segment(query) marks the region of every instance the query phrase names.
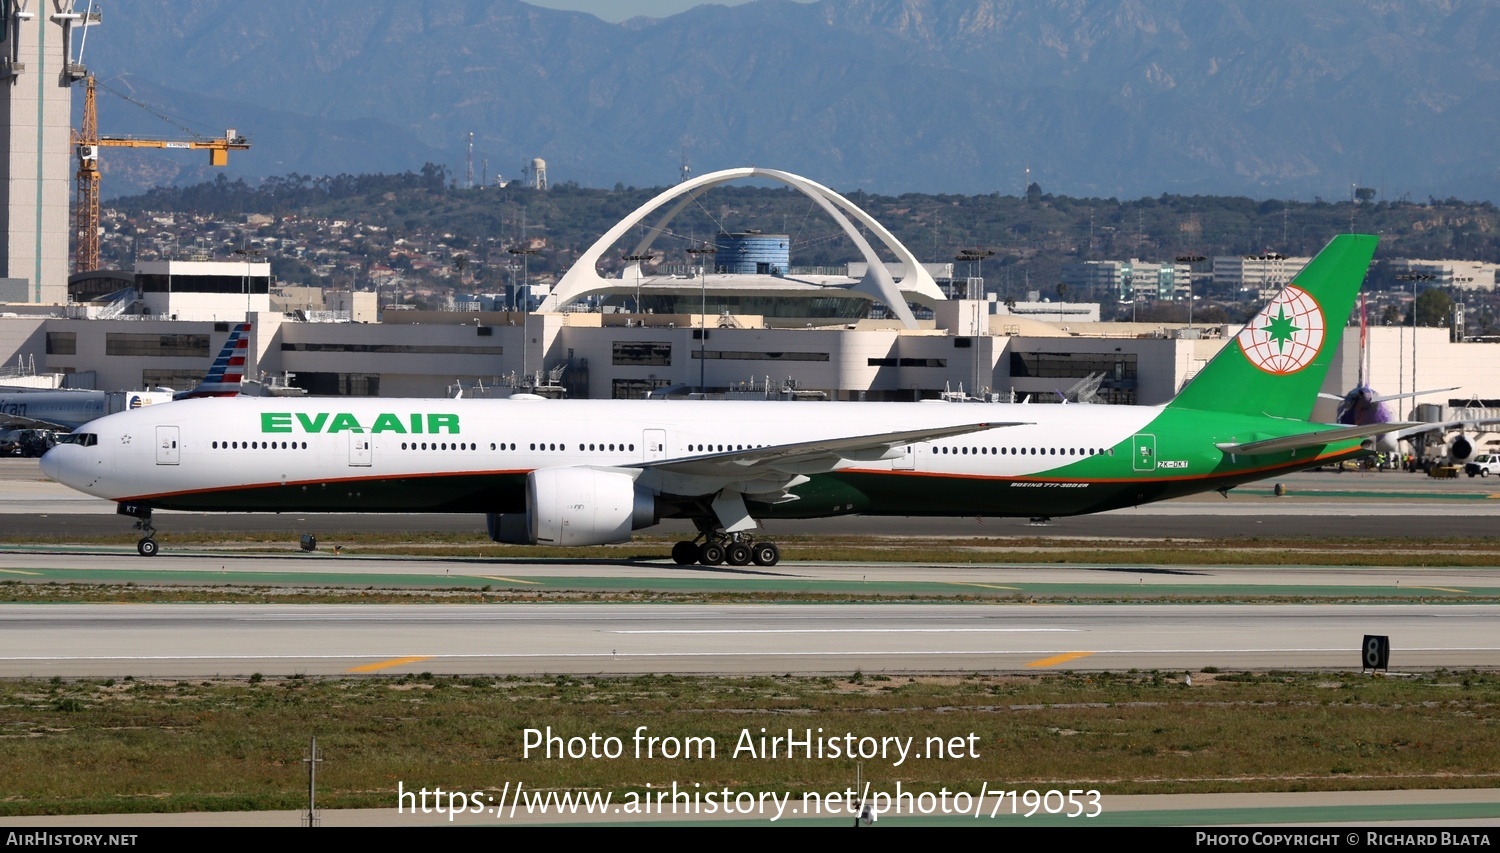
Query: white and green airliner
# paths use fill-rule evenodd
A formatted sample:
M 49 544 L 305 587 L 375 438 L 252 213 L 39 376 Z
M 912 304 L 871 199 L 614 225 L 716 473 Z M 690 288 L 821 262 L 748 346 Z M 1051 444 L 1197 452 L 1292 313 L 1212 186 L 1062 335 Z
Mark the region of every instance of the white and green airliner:
M 207 398 L 110 415 L 79 429 L 41 461 L 46 474 L 78 490 L 117 502 L 121 513 L 137 517 L 140 554 L 155 555 L 152 509 L 242 512 L 471 512 L 485 514 L 495 541 L 553 545 L 616 544 L 665 518 L 691 518 L 700 535 L 673 548 L 678 563 L 775 565 L 780 555 L 775 543 L 756 537 L 760 520 L 848 515 L 1049 517 L 1091 513 L 1213 490 L 1370 453 L 1371 436 L 1403 425 L 1344 426 L 1307 421 L 1378 240 L 1372 235 L 1337 236 L 1169 404 L 1158 406 L 652 401 L 285 398 L 245 397 Z

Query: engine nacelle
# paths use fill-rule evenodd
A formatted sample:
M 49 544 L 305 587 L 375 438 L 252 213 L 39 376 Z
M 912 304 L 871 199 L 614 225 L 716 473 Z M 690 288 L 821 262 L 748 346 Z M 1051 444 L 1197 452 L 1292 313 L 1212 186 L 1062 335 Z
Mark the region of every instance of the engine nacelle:
M 632 530 L 651 526 L 657 522 L 655 496 L 636 487 L 634 478 L 625 473 L 587 468 L 548 468 L 529 472 L 527 480 L 527 511 L 523 514 L 487 514 L 487 529 L 492 540 L 503 543 L 578 546 L 622 543 L 629 540 Z
M 486 514 L 487 531 L 492 541 L 507 544 L 534 544 L 530 534 L 528 518 L 528 512 L 503 514 L 493 513 Z
M 1462 465 L 1468 461 L 1474 456 L 1476 449 L 1471 441 L 1460 432 L 1449 445 L 1448 452 L 1448 458 L 1451 465 Z

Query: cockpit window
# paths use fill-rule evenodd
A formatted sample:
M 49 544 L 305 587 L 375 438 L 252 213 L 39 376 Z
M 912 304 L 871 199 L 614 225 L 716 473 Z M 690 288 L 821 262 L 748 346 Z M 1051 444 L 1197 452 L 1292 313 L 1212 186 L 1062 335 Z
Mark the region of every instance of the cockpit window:
M 97 446 L 97 434 L 89 433 L 74 433 L 70 434 L 57 436 L 56 444 L 74 444 L 89 447 Z

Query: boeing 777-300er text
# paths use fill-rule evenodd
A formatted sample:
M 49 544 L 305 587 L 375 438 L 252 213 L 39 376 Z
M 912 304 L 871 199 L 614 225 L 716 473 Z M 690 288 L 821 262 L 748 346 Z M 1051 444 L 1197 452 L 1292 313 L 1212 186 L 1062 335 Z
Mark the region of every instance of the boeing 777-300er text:
M 941 403 L 398 399 L 213 397 L 112 415 L 82 428 L 43 457 L 45 474 L 83 492 L 115 501 L 145 534 L 137 547 L 143 556 L 157 553 L 150 517 L 153 509 L 280 512 L 483 512 L 495 541 L 549 545 L 615 544 L 667 517 L 692 519 L 700 535 L 672 548 L 677 563 L 773 565 L 781 558 L 776 544 L 756 536 L 761 520 L 854 514 L 926 516 L 1058 516 L 1097 512 L 1208 491 L 1370 453 L 1371 436 L 1406 425 L 1322 425 L 1307 421 L 1377 243 L 1375 236 L 1336 236 L 1173 400 L 1164 406 L 1021 405 Z

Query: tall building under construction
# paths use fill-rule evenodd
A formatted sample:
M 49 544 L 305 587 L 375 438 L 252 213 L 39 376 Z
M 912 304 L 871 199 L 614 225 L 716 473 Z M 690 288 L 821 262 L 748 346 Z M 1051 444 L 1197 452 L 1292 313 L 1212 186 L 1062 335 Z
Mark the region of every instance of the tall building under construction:
M 73 35 L 84 22 L 84 13 L 74 11 L 74 0 L 5 0 L 0 29 L 0 151 L 0 302 L 63 303 L 67 301 L 70 177 L 70 87 L 83 76 L 83 68 L 72 59 Z

